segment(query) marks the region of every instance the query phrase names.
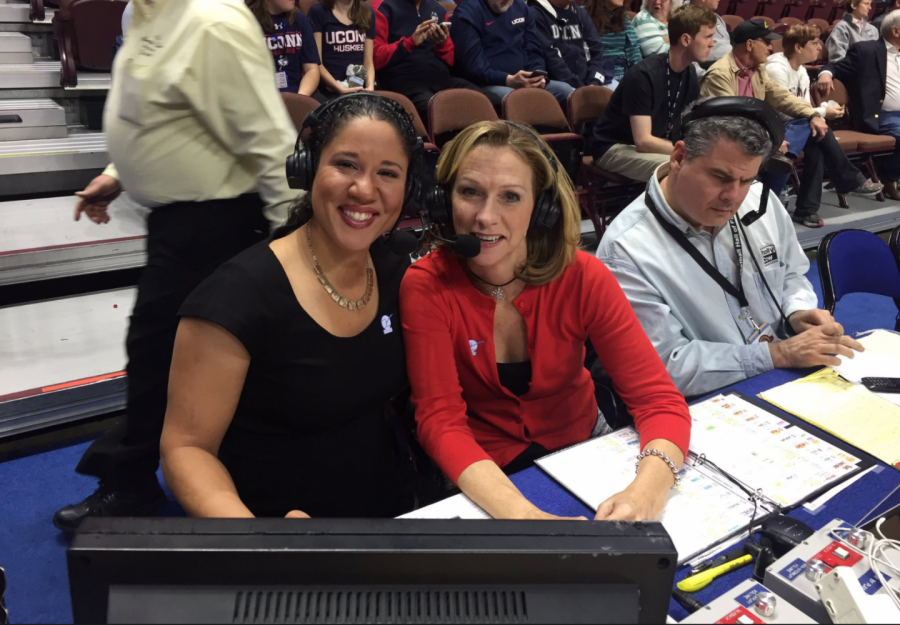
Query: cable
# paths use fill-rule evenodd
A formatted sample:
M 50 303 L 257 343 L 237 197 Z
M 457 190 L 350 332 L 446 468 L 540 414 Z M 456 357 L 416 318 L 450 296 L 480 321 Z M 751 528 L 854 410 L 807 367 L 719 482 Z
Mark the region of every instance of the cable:
M 900 482 L 898 485 L 881 500 L 871 509 L 864 514 L 858 522 L 853 525 L 853 528 L 857 528 L 865 523 L 863 522 L 869 519 L 866 518 L 895 493 L 900 489 Z
M 717 473 L 732 483 L 745 493 L 754 504 L 754 510 L 748 528 L 748 539 L 761 549 L 762 547 L 754 535 L 753 531 L 757 516 L 759 499 L 761 495 L 760 491 L 752 491 L 719 467 L 705 456 L 705 454 L 702 454 L 696 458 L 701 465 L 707 464 Z
M 881 567 L 883 566 L 897 574 L 900 574 L 900 565 L 895 565 L 884 551 L 889 547 L 900 553 L 900 541 L 885 538 L 879 527 L 886 521 L 883 516 L 876 524 L 876 530 L 881 537 L 878 541 L 871 532 L 863 530 L 867 538 L 868 547 L 864 552 L 868 559 L 869 566 L 879 582 L 896 607 L 900 611 L 900 592 L 889 586 Z M 846 526 L 837 528 L 831 531 L 840 543 L 857 551 L 863 551 L 846 541 L 839 533 L 854 530 L 859 528 Z

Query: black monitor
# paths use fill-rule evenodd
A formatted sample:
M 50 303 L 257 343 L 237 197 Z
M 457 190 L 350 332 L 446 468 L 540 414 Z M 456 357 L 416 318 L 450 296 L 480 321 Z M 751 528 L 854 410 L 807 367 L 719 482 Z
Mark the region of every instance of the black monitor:
M 662 623 L 666 619 L 677 560 L 676 549 L 660 523 L 552 521 L 339 519 L 192 519 L 187 518 L 91 519 L 76 533 L 67 555 L 74 623 Z

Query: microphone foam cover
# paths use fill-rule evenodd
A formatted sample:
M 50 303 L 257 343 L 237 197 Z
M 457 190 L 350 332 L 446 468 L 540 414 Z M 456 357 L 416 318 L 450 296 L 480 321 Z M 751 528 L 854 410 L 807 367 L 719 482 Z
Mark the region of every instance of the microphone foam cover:
M 459 254 L 467 258 L 472 258 L 480 254 L 481 248 L 481 242 L 476 236 L 462 234 L 457 236 L 455 241 L 450 244 L 453 250 Z
M 413 253 L 418 246 L 418 240 L 416 236 L 409 231 L 394 230 L 389 236 L 386 243 L 391 252 L 400 256 L 409 255 Z

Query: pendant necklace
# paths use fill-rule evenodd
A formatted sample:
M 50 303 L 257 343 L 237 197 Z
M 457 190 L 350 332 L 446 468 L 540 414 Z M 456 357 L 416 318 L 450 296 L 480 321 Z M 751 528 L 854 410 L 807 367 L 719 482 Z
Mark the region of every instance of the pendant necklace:
M 318 280 L 325 290 L 336 303 L 343 308 L 352 311 L 360 311 L 366 306 L 370 299 L 372 290 L 372 270 L 370 265 L 368 255 L 366 261 L 366 276 L 367 282 L 364 296 L 360 300 L 352 301 L 340 295 L 327 278 L 321 268 L 313 249 L 311 240 L 310 229 L 310 224 L 307 224 L 306 231 L 306 238 L 314 263 L 314 267 L 316 274 Z
M 483 279 L 469 269 L 468 271 L 471 275 L 480 282 L 490 286 L 495 287 L 491 294 L 491 295 L 498 303 L 503 301 L 506 297 L 503 287 L 507 286 L 516 280 L 519 276 L 515 276 L 510 280 L 503 284 L 493 284 Z

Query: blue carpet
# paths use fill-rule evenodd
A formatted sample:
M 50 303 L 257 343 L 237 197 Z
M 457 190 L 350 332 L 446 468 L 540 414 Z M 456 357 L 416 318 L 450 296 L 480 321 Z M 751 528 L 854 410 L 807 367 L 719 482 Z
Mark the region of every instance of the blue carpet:
M 65 558 L 66 540 L 52 525 L 51 520 L 57 507 L 80 500 L 95 488 L 95 480 L 75 474 L 73 470 L 88 444 L 80 443 L 0 464 L 0 488 L 3 496 L 0 505 L 0 565 L 6 569 L 9 585 L 6 597 L 11 621 L 19 623 L 71 623 L 71 614 Z M 836 316 L 848 333 L 877 328 L 892 328 L 897 311 L 892 301 L 884 297 L 857 294 L 848 296 L 838 304 Z M 560 489 L 552 489 L 559 501 L 541 503 L 559 514 L 584 515 L 585 507 Z M 813 263 L 808 276 L 821 300 L 821 292 L 816 265 Z M 170 496 L 170 503 L 160 514 L 168 516 L 184 514 Z M 525 491 L 535 500 L 541 499 L 540 493 Z

